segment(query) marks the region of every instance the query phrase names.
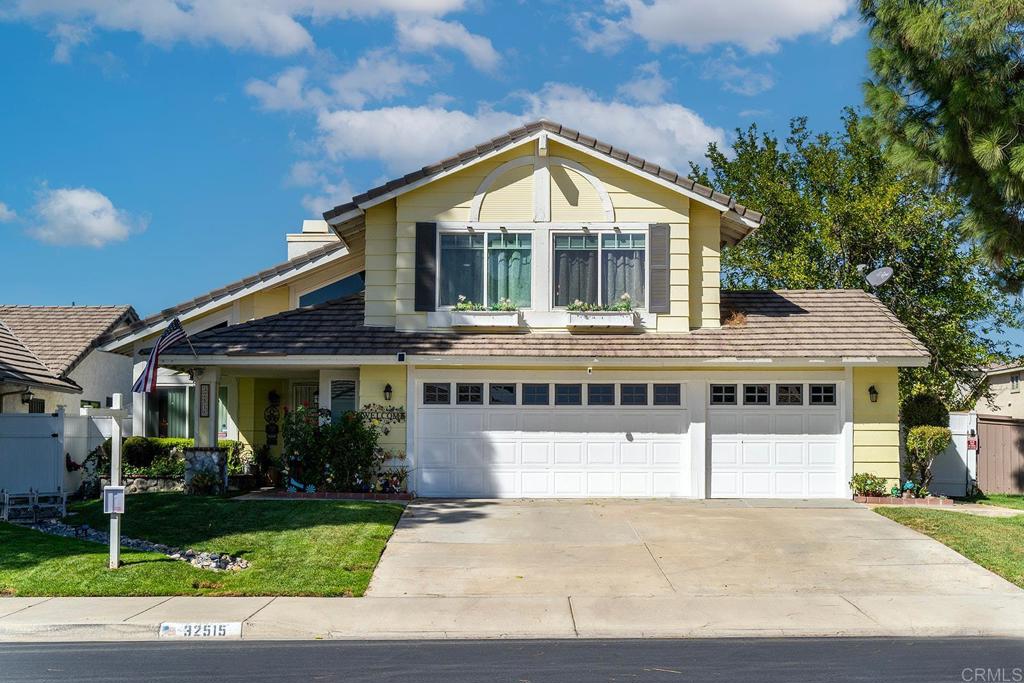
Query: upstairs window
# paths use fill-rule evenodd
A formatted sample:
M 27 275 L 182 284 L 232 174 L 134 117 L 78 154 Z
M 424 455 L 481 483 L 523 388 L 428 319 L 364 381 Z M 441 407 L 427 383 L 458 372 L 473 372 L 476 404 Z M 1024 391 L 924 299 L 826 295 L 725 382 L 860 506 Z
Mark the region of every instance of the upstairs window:
M 492 306 L 507 298 L 516 307 L 526 308 L 531 306 L 532 236 L 528 234 L 497 232 L 477 233 L 448 233 L 440 235 L 438 273 L 438 303 L 442 306 L 453 306 L 460 302 L 460 296 L 475 303 Z
M 1018 391 L 1020 387 L 1020 374 L 1011 375 L 1011 391 Z
M 301 295 L 298 300 L 299 307 L 305 307 L 349 296 L 365 289 L 365 272 L 360 273 L 347 277 Z
M 576 301 L 597 305 L 613 305 L 628 294 L 634 306 L 643 306 L 645 299 L 646 267 L 646 233 L 615 233 L 600 234 L 560 234 L 554 236 L 552 270 L 554 301 L 555 307 L 564 307 Z

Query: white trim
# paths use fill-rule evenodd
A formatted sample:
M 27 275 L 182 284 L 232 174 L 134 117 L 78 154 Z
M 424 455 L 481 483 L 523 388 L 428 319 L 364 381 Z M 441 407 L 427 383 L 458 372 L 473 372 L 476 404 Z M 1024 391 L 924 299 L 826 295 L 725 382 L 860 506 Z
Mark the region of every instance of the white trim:
M 840 484 L 840 490 L 852 497 L 853 492 L 849 485 L 854 472 L 854 431 L 853 426 L 854 414 L 854 376 L 852 367 L 845 368 L 842 392 L 842 410 L 841 414 L 842 424 L 841 443 L 844 456 L 843 461 L 844 466 L 842 474 L 843 480 Z
M 186 322 L 251 294 L 275 287 L 289 280 L 302 276 L 327 264 L 351 255 L 347 245 L 338 250 L 317 258 L 299 267 L 254 283 L 233 293 L 222 296 L 193 309 L 176 314 L 187 330 Z M 160 332 L 170 323 L 170 318 L 165 318 L 125 337 L 114 340 L 99 347 L 103 351 L 115 351 L 122 349 L 136 341 Z
M 537 232 L 532 224 L 528 224 L 529 228 L 502 229 L 506 226 L 501 226 L 485 229 L 459 224 L 454 227 L 438 228 L 435 232 L 435 251 L 436 257 L 435 280 L 435 312 L 445 312 L 452 311 L 454 304 L 441 304 L 440 300 L 441 294 L 441 239 L 444 234 L 469 235 L 481 234 L 484 238 L 483 252 L 483 271 L 482 275 L 483 287 L 481 301 L 473 301 L 488 307 L 488 255 L 489 249 L 487 238 L 489 234 L 522 234 L 531 236 L 530 252 L 531 258 L 531 300 L 528 306 L 518 309 L 522 311 L 545 310 L 536 308 L 536 285 L 539 267 L 536 259 L 538 236 L 544 234 Z
M 533 180 L 534 222 L 549 222 L 551 218 L 551 190 L 550 161 L 546 154 L 546 146 L 545 151 L 537 157 L 534 167 Z M 479 220 L 479 211 L 475 216 Z M 541 143 L 547 138 L 542 138 Z
M 513 147 L 533 142 L 539 139 L 541 135 L 549 135 L 545 130 L 502 146 L 483 155 L 455 165 L 446 170 L 395 189 L 367 200 L 353 209 L 328 220 L 329 225 L 335 226 L 362 215 L 367 209 L 390 200 L 400 195 L 459 172 L 467 167 L 487 160 L 504 152 Z M 685 196 L 693 200 L 716 209 L 735 221 L 739 222 L 752 229 L 756 229 L 760 224 L 738 214 L 728 206 L 634 167 L 562 136 L 552 134 L 554 140 L 600 161 L 605 162 Z
M 409 364 L 407 368 L 406 417 L 406 465 L 408 469 L 406 488 L 409 493 L 415 493 L 419 486 L 419 469 L 417 465 L 417 456 L 415 447 L 416 441 L 416 414 L 417 376 L 415 366 Z

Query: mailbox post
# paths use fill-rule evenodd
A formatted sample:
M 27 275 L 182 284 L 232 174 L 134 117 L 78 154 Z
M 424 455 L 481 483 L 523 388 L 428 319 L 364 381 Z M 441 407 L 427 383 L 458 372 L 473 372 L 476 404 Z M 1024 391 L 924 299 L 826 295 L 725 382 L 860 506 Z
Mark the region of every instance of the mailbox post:
M 112 405 L 110 410 L 96 411 L 92 414 L 103 414 L 112 418 L 111 435 L 111 462 L 110 485 L 103 489 L 104 514 L 110 514 L 109 545 L 109 568 L 114 569 L 120 567 L 120 557 L 121 517 L 125 508 L 125 487 L 121 484 L 122 456 L 122 418 L 127 414 L 123 406 L 123 397 L 119 392 L 112 395 Z

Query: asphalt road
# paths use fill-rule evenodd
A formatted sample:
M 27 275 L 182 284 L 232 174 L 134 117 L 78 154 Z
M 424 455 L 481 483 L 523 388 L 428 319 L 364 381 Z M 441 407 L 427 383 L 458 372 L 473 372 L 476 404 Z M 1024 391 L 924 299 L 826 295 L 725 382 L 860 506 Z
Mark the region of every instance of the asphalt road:
M 258 642 L 181 643 L 173 642 L 58 644 L 0 644 L 0 681 L 276 681 L 305 680 L 434 682 L 587 683 L 598 681 L 755 681 L 765 683 L 803 681 L 908 681 L 986 683 L 1024 682 L 1024 641 L 997 639 L 701 639 L 695 640 L 494 641 Z

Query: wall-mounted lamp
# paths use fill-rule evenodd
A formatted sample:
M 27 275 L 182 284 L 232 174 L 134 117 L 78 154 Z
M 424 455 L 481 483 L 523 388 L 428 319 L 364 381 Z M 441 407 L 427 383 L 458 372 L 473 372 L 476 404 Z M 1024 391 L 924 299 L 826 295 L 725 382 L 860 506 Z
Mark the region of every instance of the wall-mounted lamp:
M 21 393 L 21 403 L 26 405 L 30 403 L 34 397 L 34 395 L 30 390 L 26 390 Z
M 875 386 L 871 385 L 868 389 L 869 397 L 871 402 L 877 402 L 879 393 Z
M 390 402 L 392 398 L 393 392 L 392 386 L 388 382 L 385 386 L 383 391 L 384 399 Z

